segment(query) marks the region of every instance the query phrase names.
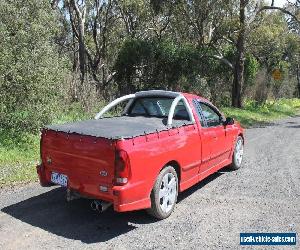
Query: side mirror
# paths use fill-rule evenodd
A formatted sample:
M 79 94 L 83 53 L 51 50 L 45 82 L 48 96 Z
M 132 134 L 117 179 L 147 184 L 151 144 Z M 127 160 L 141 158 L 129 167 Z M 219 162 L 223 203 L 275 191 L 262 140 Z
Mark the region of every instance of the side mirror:
M 234 120 L 233 118 L 229 117 L 228 116 L 224 122 L 225 127 L 227 125 L 233 125 L 235 121 Z

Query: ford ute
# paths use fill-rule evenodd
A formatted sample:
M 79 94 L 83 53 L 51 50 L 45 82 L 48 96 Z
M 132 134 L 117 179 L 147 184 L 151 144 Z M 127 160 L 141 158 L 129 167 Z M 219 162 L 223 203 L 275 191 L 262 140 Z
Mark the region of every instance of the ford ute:
M 225 166 L 235 170 L 241 167 L 243 157 L 244 141 L 243 130 L 239 124 L 231 118 L 227 118 L 209 101 L 197 95 L 177 92 L 157 90 L 139 92 L 121 97 L 108 104 L 93 119 L 59 125 L 50 125 L 42 129 L 41 138 L 41 164 L 36 166 L 41 186 L 59 185 L 66 188 L 68 200 L 80 197 L 91 199 L 91 205 L 94 210 L 102 211 L 111 205 L 118 212 L 146 209 L 150 214 L 159 219 L 163 219 L 169 216 L 174 209 L 178 194 Z M 122 102 L 124 108 L 121 116 L 109 117 L 105 116 L 110 110 Z

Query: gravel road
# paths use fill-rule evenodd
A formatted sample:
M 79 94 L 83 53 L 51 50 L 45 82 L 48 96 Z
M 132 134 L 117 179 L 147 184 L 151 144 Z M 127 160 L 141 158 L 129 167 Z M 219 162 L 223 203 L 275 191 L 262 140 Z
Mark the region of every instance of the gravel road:
M 80 249 L 211 249 L 222 248 L 239 249 L 239 232 L 298 232 L 297 244 L 295 248 L 299 248 L 300 216 L 300 116 L 279 121 L 260 128 L 254 128 L 246 130 L 246 142 L 244 164 L 240 170 L 231 172 L 225 170 L 219 171 L 180 195 L 179 200 L 174 212 L 168 219 L 161 221 L 155 221 L 146 215 L 144 211 L 125 213 L 115 213 L 111 209 L 102 214 L 98 214 L 90 209 L 90 203 L 85 200 L 76 200 L 68 203 L 64 199 L 65 192 L 60 188 L 42 188 L 36 183 L 12 189 L 0 189 L 0 249 L 51 249 L 55 248 Z

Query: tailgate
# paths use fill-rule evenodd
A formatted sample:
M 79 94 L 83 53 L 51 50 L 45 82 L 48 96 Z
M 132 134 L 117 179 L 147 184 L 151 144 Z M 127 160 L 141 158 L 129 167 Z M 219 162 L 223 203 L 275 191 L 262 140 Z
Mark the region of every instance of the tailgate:
M 58 132 L 51 130 L 44 130 L 42 134 L 41 147 L 41 155 L 43 164 L 45 168 L 47 181 L 51 181 L 51 173 L 55 172 L 66 175 L 68 179 L 68 188 L 79 191 L 80 193 L 88 195 L 103 194 L 109 195 L 111 190 L 114 174 L 115 149 L 115 145 L 113 140 L 82 135 L 62 132 Z M 107 187 L 107 191 L 100 191 L 100 186 Z

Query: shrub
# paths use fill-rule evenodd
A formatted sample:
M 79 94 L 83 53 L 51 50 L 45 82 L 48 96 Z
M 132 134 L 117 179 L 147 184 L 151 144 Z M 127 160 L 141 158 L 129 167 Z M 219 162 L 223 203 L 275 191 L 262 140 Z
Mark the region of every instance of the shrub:
M 66 66 L 64 59 L 59 57 L 53 40 L 58 31 L 57 21 L 55 16 L 55 12 L 51 11 L 49 2 L 45 0 L 37 0 L 27 1 L 18 0 L 14 1 L 0 1 L 0 40 L 1 40 L 0 53 L 0 127 L 3 128 L 16 131 L 35 131 L 44 124 L 49 122 L 53 115 L 52 111 L 55 107 L 59 98 L 58 89 L 59 84 L 62 80 Z

